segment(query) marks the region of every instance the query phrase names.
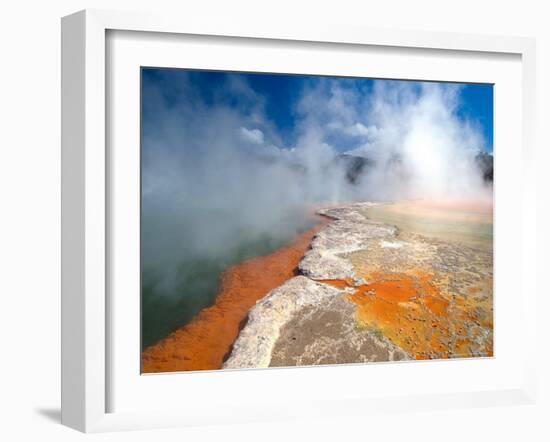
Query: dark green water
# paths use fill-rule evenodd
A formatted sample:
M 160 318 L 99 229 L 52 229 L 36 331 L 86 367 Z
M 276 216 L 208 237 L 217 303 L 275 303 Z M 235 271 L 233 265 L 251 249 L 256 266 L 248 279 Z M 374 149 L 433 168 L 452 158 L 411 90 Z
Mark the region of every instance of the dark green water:
M 220 276 L 223 271 L 232 266 L 251 258 L 268 254 L 285 245 L 297 234 L 310 228 L 315 223 L 302 216 L 291 221 L 286 220 L 285 228 L 275 234 L 252 232 L 245 228 L 235 229 L 232 235 L 217 248 L 206 247 L 202 248 L 200 242 L 192 247 L 193 251 L 182 247 L 180 253 L 173 256 L 177 260 L 176 267 L 175 281 L 167 293 L 163 283 L 164 273 L 162 268 L 142 267 L 142 296 L 141 300 L 142 312 L 142 350 L 155 343 L 189 322 L 204 308 L 212 305 L 220 288 Z M 193 217 L 193 224 L 182 226 L 184 241 L 193 242 L 197 237 L 202 227 L 217 230 L 210 217 L 208 224 L 201 223 L 200 217 Z M 226 224 L 228 219 L 224 216 L 217 216 L 216 219 Z M 142 254 L 148 252 L 142 249 Z

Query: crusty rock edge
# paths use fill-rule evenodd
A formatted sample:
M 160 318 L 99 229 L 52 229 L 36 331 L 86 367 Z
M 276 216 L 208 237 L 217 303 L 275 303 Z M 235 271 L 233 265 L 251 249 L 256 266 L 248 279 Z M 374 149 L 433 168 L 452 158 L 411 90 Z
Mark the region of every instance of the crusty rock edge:
M 299 269 L 302 274 L 314 280 L 353 280 L 357 285 L 365 282 L 357 279 L 351 263 L 346 257 L 350 253 L 367 249 L 367 243 L 369 239 L 377 238 L 389 240 L 394 238 L 397 232 L 395 227 L 368 219 L 360 212 L 377 204 L 367 202 L 318 210 L 319 214 L 335 219 L 316 235 L 311 243 L 311 247 L 304 256 L 299 265 Z
M 269 366 L 272 352 L 282 327 L 298 311 L 304 307 L 311 305 L 318 305 L 325 300 L 354 290 L 350 289 L 341 290 L 331 286 L 314 281 L 304 276 L 296 276 L 277 288 L 272 290 L 251 309 L 248 316 L 248 322 L 239 335 L 233 346 L 232 352 L 229 358 L 223 365 L 223 369 L 240 368 L 264 368 Z
M 352 264 L 346 257 L 350 253 L 366 249 L 368 239 L 376 238 L 392 240 L 398 231 L 395 227 L 367 219 L 360 211 L 377 204 L 366 202 L 321 209 L 317 213 L 335 219 L 314 237 L 310 247 L 299 264 L 299 269 L 302 274 L 289 280 L 279 287 L 271 291 L 249 311 L 247 323 L 240 333 L 234 344 L 230 356 L 223 365 L 223 369 L 250 368 L 264 368 L 269 366 L 273 349 L 283 326 L 303 307 L 311 305 L 320 305 L 324 300 L 346 293 L 354 293 L 354 289 L 350 288 L 342 290 L 316 281 L 335 279 L 353 280 L 357 285 L 365 283 L 354 274 Z

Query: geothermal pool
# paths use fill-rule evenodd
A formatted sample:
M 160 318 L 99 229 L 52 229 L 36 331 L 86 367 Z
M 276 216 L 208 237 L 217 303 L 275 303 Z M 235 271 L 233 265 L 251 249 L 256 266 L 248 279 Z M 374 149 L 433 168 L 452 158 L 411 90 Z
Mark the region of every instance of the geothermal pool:
M 146 373 L 220 369 L 246 320 L 249 310 L 268 293 L 295 276 L 296 269 L 315 234 L 320 230 L 326 221 L 319 218 L 315 226 L 298 235 L 285 245 L 268 254 L 247 259 L 228 267 L 216 276 L 219 289 L 211 305 L 203 309 L 191 320 L 157 343 L 146 348 L 142 354 L 142 372 Z
M 487 202 L 455 201 L 403 201 L 376 205 L 350 204 L 322 211 L 324 215 L 316 226 L 301 231 L 295 237 L 271 250 L 257 248 L 261 253 L 241 257 L 219 271 L 209 294 L 211 301 L 167 336 L 147 347 L 142 355 L 142 371 L 146 373 L 211 369 L 248 367 L 313 365 L 331 363 L 368 362 L 409 359 L 434 359 L 464 357 L 490 357 L 493 353 L 493 304 L 492 205 Z M 320 251 L 321 258 L 333 255 L 352 270 L 352 277 L 329 277 L 334 262 L 329 262 L 327 275 L 315 276 L 298 270 L 298 265 L 320 235 L 325 248 Z M 333 287 L 334 298 L 296 310 L 294 290 L 302 290 L 303 294 L 326 286 Z M 261 343 L 270 342 L 270 356 L 259 365 L 255 358 L 255 347 Z M 358 234 L 364 243 L 359 247 L 343 254 L 341 243 Z M 295 306 L 285 312 L 285 307 L 272 308 L 276 301 L 263 302 L 274 292 L 282 300 L 280 306 Z M 246 318 L 253 309 L 266 325 L 249 323 Z M 272 324 L 273 315 L 288 314 L 277 331 Z M 338 222 L 342 225 L 344 235 L 330 236 Z M 376 234 L 376 229 L 383 229 L 383 236 Z
M 288 213 L 277 219 L 272 219 L 263 227 L 256 221 L 248 225 L 246 219 L 241 219 L 245 214 L 227 210 L 187 208 L 182 222 L 177 225 L 160 225 L 156 222 L 144 222 L 142 234 L 142 256 L 149 259 L 142 261 L 141 324 L 142 333 L 141 340 L 142 350 L 159 342 L 171 333 L 192 321 L 201 311 L 213 304 L 222 288 L 222 275 L 227 269 L 253 258 L 267 255 L 292 242 L 295 236 L 305 232 L 318 222 L 308 212 Z M 276 228 L 268 228 L 275 223 Z

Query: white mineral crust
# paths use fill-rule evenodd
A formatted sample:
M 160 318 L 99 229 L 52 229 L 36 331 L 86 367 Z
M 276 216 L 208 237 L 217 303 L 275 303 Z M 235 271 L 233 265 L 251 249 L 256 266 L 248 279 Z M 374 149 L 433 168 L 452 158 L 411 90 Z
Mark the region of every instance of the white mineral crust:
M 223 365 L 224 369 L 239 368 L 263 368 L 268 367 L 271 359 L 272 350 L 279 336 L 279 331 L 286 322 L 292 318 L 295 313 L 304 307 L 311 305 L 317 305 L 328 299 L 347 292 L 328 285 L 316 282 L 303 276 L 296 276 L 277 288 L 272 290 L 251 309 L 248 316 L 248 321 L 236 340 L 230 357 Z

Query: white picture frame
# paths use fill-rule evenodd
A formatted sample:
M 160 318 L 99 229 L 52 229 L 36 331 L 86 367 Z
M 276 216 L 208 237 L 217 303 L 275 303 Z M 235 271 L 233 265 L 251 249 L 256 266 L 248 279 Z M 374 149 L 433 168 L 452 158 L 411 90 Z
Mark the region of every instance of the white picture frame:
M 112 202 L 108 183 L 107 84 L 106 77 L 107 51 L 106 36 L 109 31 L 135 31 L 171 34 L 246 38 L 290 42 L 335 43 L 341 45 L 363 45 L 383 48 L 424 49 L 475 53 L 481 56 L 488 53 L 511 54 L 521 57 L 521 146 L 516 147 L 521 150 L 521 271 L 522 327 L 527 337 L 535 334 L 535 323 L 529 319 L 536 317 L 535 255 L 535 183 L 534 179 L 535 149 L 534 117 L 535 107 L 535 41 L 527 38 L 382 30 L 308 24 L 297 27 L 280 23 L 268 26 L 247 22 L 218 23 L 189 17 L 169 17 L 135 13 L 87 10 L 63 18 L 62 23 L 62 371 L 62 423 L 81 431 L 90 432 L 258 420 L 365 413 L 375 410 L 393 411 L 530 403 L 534 402 L 536 361 L 535 352 L 528 342 L 520 356 L 523 366 L 521 379 L 512 386 L 458 393 L 432 392 L 422 395 L 391 395 L 362 400 L 346 397 L 311 400 L 308 407 L 296 406 L 263 408 L 243 397 L 236 399 L 240 412 L 232 414 L 232 409 L 208 416 L 199 409 L 194 413 L 185 410 L 109 411 L 108 397 L 111 387 L 109 373 L 112 356 L 108 339 L 108 328 L 111 321 L 108 298 L 109 277 L 107 264 L 108 244 L 111 239 L 107 221 Z

